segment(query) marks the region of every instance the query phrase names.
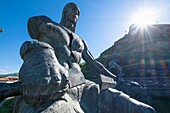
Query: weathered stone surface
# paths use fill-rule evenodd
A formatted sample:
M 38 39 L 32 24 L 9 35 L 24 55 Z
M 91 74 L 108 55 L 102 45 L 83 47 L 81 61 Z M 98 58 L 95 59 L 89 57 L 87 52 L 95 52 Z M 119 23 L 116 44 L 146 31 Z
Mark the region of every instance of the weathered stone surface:
M 110 87 L 111 88 L 115 88 L 117 84 L 114 80 L 114 79 L 101 74 L 99 78 L 99 82 L 100 88 L 101 90 L 106 89 L 108 89 Z
M 27 103 L 23 100 L 21 96 L 17 97 L 14 103 L 13 113 L 51 113 L 85 113 L 98 113 L 98 98 L 99 90 L 100 92 L 99 86 L 92 82 L 88 81 L 85 82 L 87 83 L 68 89 L 68 90 L 64 95 L 57 99 L 55 100 L 45 102 L 47 103 L 42 104 L 38 104 L 33 106 Z
M 64 8 L 62 18 L 60 24 L 56 23 L 47 17 L 45 16 L 39 16 L 30 18 L 28 22 L 28 27 L 29 33 L 32 38 L 36 39 L 41 42 L 25 42 L 21 48 L 21 57 L 23 58 L 24 62 L 19 73 L 20 80 L 22 83 L 21 89 L 23 93 L 16 100 L 14 106 L 14 113 L 49 113 L 53 112 L 58 113 L 103 113 L 107 112 L 110 113 L 120 111 L 120 113 L 155 113 L 151 107 L 139 102 L 132 99 L 128 96 L 116 90 L 110 88 L 105 90 L 100 91 L 99 86 L 92 82 L 88 81 L 86 83 L 80 82 L 83 78 L 79 65 L 81 58 L 82 58 L 86 61 L 88 65 L 97 76 L 104 75 L 109 78 L 101 77 L 102 83 L 110 83 L 109 77 L 113 79 L 117 80 L 117 77 L 106 69 L 101 63 L 95 60 L 89 51 L 85 42 L 76 35 L 75 32 L 76 23 L 80 12 L 76 4 L 72 3 L 68 3 Z M 75 79 L 72 79 L 75 83 L 71 83 L 70 89 L 68 89 L 68 82 L 69 76 L 74 77 L 75 75 Z M 81 76 L 77 82 L 76 80 L 76 76 Z M 116 107 L 115 111 L 112 107 Z M 112 84 L 114 88 L 116 86 Z M 113 81 L 115 85 L 116 82 Z M 74 84 L 78 83 L 78 85 Z
M 13 109 L 13 113 L 84 113 L 80 107 L 80 106 L 77 100 L 73 100 L 66 92 L 66 94 L 57 100 L 51 101 L 49 101 L 44 104 L 39 105 L 35 105 L 33 106 L 24 102 L 21 98 L 22 97 L 17 97 L 17 99 L 14 104 L 15 105 Z
M 64 93 L 68 86 L 67 87 L 68 79 L 68 71 L 61 66 L 57 60 L 55 56 L 53 48 L 48 44 L 43 42 L 39 42 L 33 41 L 32 42 L 28 41 L 22 45 L 20 53 L 21 53 L 21 57 L 23 58 L 24 62 L 19 72 L 19 76 L 20 82 L 22 82 L 21 90 L 22 92 L 23 98 L 27 103 L 34 104 L 38 104 L 61 97 Z
M 0 102 L 1 102 L 5 99 L 12 96 L 17 96 L 21 94 L 21 83 L 19 82 L 15 82 L 17 83 L 11 83 L 13 84 L 7 83 L 8 84 L 4 83 L 0 83 Z
M 74 68 L 73 69 L 69 69 L 69 79 L 70 83 L 69 81 L 70 85 L 69 83 L 70 87 L 74 87 L 82 84 L 85 83 L 85 79 L 83 73 L 78 70 L 79 69 Z
M 73 99 L 74 98 L 69 97 L 71 96 L 66 93 L 63 97 L 63 99 L 58 100 L 53 103 L 48 107 L 44 110 L 43 109 L 42 113 L 84 113 L 84 112 L 81 108 L 78 101 Z
M 116 63 L 116 59 L 111 59 L 113 60 L 108 63 L 109 65 L 109 69 L 110 71 L 114 71 L 116 73 L 117 77 L 117 82 L 116 89 L 120 91 L 123 91 L 123 93 L 127 94 L 132 98 L 137 99 L 139 101 L 143 102 L 147 104 L 152 105 L 151 101 L 151 97 L 149 96 L 147 91 L 145 87 L 144 87 L 138 83 L 133 81 L 124 80 L 122 72 L 121 66 L 120 66 Z M 99 84 L 100 84 L 100 88 L 102 83 L 105 86 L 109 86 L 109 82 L 107 81 L 108 82 L 103 82 L 106 81 L 107 80 L 103 79 L 104 81 L 102 82 L 98 82 L 101 81 L 101 77 L 97 79 L 91 79 L 95 82 Z M 109 81 L 111 81 L 110 79 Z
M 80 102 L 80 104 L 82 108 L 85 113 L 98 113 L 98 101 L 100 90 L 99 85 L 96 84 L 87 80 L 86 83 L 86 84 L 83 90 L 82 96 Z
M 136 25 L 132 25 L 129 29 L 129 33 L 127 34 L 122 38 L 115 42 L 113 46 L 101 53 L 100 57 L 99 58 L 103 65 L 104 64 L 107 69 L 110 69 L 109 64 L 113 59 L 122 67 L 122 71 L 124 75 L 125 76 L 122 76 L 128 80 L 134 80 L 139 83 L 146 87 L 147 87 L 148 92 L 150 95 L 159 96 L 170 96 L 169 82 L 170 78 L 170 50 L 169 52 L 170 44 L 170 25 L 168 24 L 152 24 L 154 25 L 149 25 L 148 24 L 146 28 L 140 28 Z M 112 72 L 115 70 L 109 70 Z
M 101 92 L 99 96 L 99 113 L 156 113 L 156 111 L 151 107 L 145 104 L 135 100 L 131 98 L 127 95 L 121 92 L 114 89 L 108 88 L 110 89 L 106 90 L 101 91 Z
M 118 82 L 117 86 L 116 87 L 117 90 L 121 91 L 126 94 L 130 96 L 130 97 L 146 104 L 151 105 L 152 105 L 151 101 L 151 97 L 149 96 L 147 91 L 145 87 L 141 86 L 139 83 L 132 81 L 124 81 L 126 80 Z
M 137 77 L 133 77 L 131 78 L 126 78 L 125 80 L 129 81 L 130 80 L 136 81 L 137 82 L 141 84 L 146 88 L 148 95 L 160 97 L 169 97 L 170 95 L 170 78 L 168 77 L 145 77 L 141 79 L 142 78 Z

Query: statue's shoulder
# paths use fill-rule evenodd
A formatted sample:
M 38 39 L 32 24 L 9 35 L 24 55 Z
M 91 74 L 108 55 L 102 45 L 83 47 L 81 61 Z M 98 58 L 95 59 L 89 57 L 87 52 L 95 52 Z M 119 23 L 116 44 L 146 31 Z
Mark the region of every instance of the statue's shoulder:
M 40 27 L 42 24 L 43 23 L 49 23 L 53 22 L 52 19 L 49 18 L 49 17 L 42 15 L 38 16 L 34 16 L 29 18 L 27 24 L 28 32 L 31 38 L 36 39 L 41 31 L 40 28 Z
M 38 15 L 40 16 L 34 16 L 30 18 L 29 18 L 28 22 L 28 26 L 30 23 L 39 24 L 41 24 L 43 22 L 47 24 L 54 25 L 52 26 L 57 26 L 61 28 L 63 28 L 60 24 L 54 21 L 50 18 L 48 16 L 42 15 Z
M 31 22 L 35 21 L 33 20 L 39 21 L 37 20 L 47 22 L 52 22 L 52 19 L 47 16 L 43 15 L 37 15 L 39 16 L 34 16 L 29 18 L 28 23 Z
M 60 35 L 64 33 L 65 31 L 60 24 L 54 21 L 50 18 L 46 16 L 42 15 L 38 16 L 34 16 L 30 18 L 29 18 L 27 26 L 28 26 L 28 31 L 31 38 L 36 39 L 39 35 L 39 34 L 43 33 L 47 35 L 56 35 L 56 34 Z

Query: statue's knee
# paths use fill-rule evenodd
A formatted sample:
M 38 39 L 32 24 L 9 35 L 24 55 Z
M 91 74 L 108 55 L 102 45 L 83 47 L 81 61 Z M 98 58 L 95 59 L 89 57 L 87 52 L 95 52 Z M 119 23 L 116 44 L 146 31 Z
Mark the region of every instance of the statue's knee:
M 83 92 L 80 102 L 80 104 L 83 110 L 84 111 L 88 113 L 98 113 L 98 97 L 100 89 L 99 90 L 99 85 L 96 84 L 92 82 L 88 81 L 86 81 L 86 84 L 83 90 Z

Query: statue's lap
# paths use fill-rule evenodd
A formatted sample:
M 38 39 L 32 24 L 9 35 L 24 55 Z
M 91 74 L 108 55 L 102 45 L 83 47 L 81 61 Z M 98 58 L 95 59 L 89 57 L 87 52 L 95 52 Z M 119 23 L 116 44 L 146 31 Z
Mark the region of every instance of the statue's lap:
M 115 89 L 109 88 L 105 90 L 100 91 L 99 86 L 96 84 L 92 82 L 87 80 L 86 83 L 73 88 L 69 89 L 65 95 L 60 98 L 59 99 L 50 101 L 40 105 L 35 105 L 33 106 L 24 102 L 20 96 L 15 100 L 14 109 L 13 108 L 13 113 L 105 113 L 108 109 L 108 113 L 155 113 L 154 109 L 151 107 L 145 104 L 131 98 L 127 95 Z

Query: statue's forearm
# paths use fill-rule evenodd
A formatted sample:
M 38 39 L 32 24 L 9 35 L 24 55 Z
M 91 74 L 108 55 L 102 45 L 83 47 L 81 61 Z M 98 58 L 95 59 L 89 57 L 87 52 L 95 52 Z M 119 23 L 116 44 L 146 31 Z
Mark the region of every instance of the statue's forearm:
M 41 78 L 34 80 L 27 81 L 23 82 L 20 81 L 12 83 L 0 83 L 0 102 L 4 100 L 9 97 L 22 95 L 22 96 L 27 103 L 35 104 L 39 102 L 43 102 L 54 99 L 59 98 L 66 92 L 67 88 L 68 87 L 61 86 L 63 85 L 57 86 L 59 85 L 61 81 L 56 80 L 55 77 L 49 77 L 49 79 L 48 80 L 46 76 L 45 78 Z
M 116 79 L 116 76 L 114 75 L 104 67 L 101 63 L 96 60 L 92 60 L 94 61 L 87 63 L 90 68 L 94 74 L 98 75 L 102 74 L 109 77 Z
M 114 78 L 112 79 L 117 80 L 117 77 L 107 70 L 101 63 L 94 59 L 94 58 L 90 52 L 89 50 L 88 52 L 87 43 L 86 45 L 85 41 L 82 40 L 84 44 L 84 47 L 83 56 L 82 56 L 84 60 L 85 60 L 87 64 L 93 72 L 94 74 L 98 75 L 102 74 L 109 77 Z
M 21 88 L 21 84 L 23 83 L 20 82 L 16 82 L 12 83 L 0 83 L 0 101 L 2 101 L 6 98 L 13 96 L 17 96 L 22 94 Z
M 97 70 L 102 72 L 100 73 L 109 77 L 111 77 L 115 79 L 117 77 L 114 75 L 103 66 L 100 62 L 96 61 L 95 63 L 99 69 Z

